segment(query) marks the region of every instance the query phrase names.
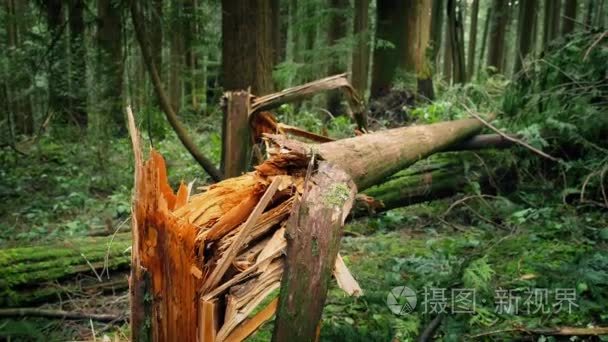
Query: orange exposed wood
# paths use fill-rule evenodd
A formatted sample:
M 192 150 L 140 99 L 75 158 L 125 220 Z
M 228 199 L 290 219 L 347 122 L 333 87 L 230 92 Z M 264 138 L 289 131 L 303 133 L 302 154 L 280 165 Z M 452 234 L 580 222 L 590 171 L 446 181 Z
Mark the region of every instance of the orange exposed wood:
M 275 298 L 271 303 L 266 306 L 263 310 L 250 319 L 246 321 L 233 331 L 225 340 L 227 342 L 237 342 L 245 340 L 249 336 L 254 332 L 263 324 L 271 318 L 275 314 L 277 307 L 278 302 L 278 298 Z

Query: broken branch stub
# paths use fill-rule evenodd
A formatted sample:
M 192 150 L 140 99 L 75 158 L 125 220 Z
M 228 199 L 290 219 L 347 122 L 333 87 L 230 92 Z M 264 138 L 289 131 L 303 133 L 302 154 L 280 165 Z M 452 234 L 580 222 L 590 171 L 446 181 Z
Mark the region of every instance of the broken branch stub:
M 283 104 L 309 98 L 321 92 L 341 88 L 347 99 L 349 106 L 360 129 L 367 130 L 367 118 L 363 102 L 348 80 L 347 74 L 338 74 L 298 86 L 286 89 L 279 92 L 254 98 L 251 104 L 250 116 L 255 116 L 256 113 L 278 107 Z

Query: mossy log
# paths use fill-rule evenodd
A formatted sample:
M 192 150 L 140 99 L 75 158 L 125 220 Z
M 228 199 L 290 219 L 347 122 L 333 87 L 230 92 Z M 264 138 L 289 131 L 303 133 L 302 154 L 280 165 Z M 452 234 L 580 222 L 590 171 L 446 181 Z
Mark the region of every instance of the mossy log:
M 33 305 L 39 303 L 67 298 L 65 293 L 75 292 L 92 294 L 107 290 L 125 289 L 127 285 L 124 271 L 129 270 L 130 258 L 127 250 L 131 244 L 130 233 L 122 233 L 114 236 L 77 238 L 69 241 L 46 245 L 0 249 L 0 307 L 13 307 Z
M 432 158 L 422 161 L 387 178 L 385 182 L 365 190 L 362 194 L 373 197 L 374 202 L 358 201 L 354 209 L 353 216 L 358 217 L 425 202 L 452 196 L 460 192 L 466 191 L 467 184 L 478 183 L 484 191 L 493 192 L 500 190 L 507 190 L 512 180 L 511 169 L 505 165 L 495 165 L 489 161 L 489 165 L 484 165 L 481 159 L 474 158 L 470 153 L 462 152 L 457 154 L 452 153 L 436 155 Z
M 83 292 L 118 289 L 124 289 L 128 286 L 125 273 L 129 268 L 129 254 L 127 250 L 131 243 L 130 233 L 121 233 L 114 236 L 108 236 L 81 238 L 62 243 L 5 249 L 0 249 L 0 290 L 2 294 L 0 306 L 5 307 L 27 306 L 65 298 L 65 292 L 75 291 Z M 502 181 L 509 170 L 504 167 L 497 167 L 490 161 L 486 161 L 487 167 L 482 166 L 480 161 L 463 152 L 440 154 L 430 159 L 424 160 L 390 177 L 383 183 L 365 190 L 363 194 L 371 196 L 379 206 L 371 207 L 365 201 L 357 201 L 351 215 L 356 218 L 401 207 L 448 197 L 466 190 L 466 186 L 472 182 L 478 182 L 484 187 L 488 186 L 491 178 L 499 185 L 504 185 L 507 181 Z M 106 260 L 106 255 L 110 277 L 103 271 Z M 103 282 L 99 282 L 93 270 L 102 276 Z M 110 253 L 106 253 L 111 242 Z

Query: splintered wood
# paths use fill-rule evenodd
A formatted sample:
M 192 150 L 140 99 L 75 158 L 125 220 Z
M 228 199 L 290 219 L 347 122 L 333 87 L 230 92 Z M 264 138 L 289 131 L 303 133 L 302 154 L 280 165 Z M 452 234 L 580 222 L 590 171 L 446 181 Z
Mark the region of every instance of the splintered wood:
M 149 322 L 162 328 L 151 329 L 152 340 L 240 341 L 254 332 L 265 322 L 271 319 L 276 311 L 281 278 L 284 272 L 286 247 L 285 228 L 289 217 L 304 191 L 308 157 L 288 154 L 270 159 L 255 171 L 203 188 L 200 193 L 191 195 L 183 183 L 175 194 L 169 186 L 163 157 L 153 150 L 148 161 L 137 160 L 136 179 L 133 261 L 132 282 L 133 298 L 148 312 L 133 312 L 134 322 Z M 352 295 L 361 295 L 361 290 L 347 270 L 342 258 L 338 258 L 334 272 L 340 286 Z M 146 337 L 143 332 L 134 332 L 134 336 Z

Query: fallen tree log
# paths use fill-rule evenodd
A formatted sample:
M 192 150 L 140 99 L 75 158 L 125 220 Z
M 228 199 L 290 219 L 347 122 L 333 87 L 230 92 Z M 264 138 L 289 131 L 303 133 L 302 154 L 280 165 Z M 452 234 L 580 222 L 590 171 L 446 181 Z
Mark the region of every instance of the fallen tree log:
M 11 307 L 30 306 L 40 303 L 59 300 L 73 293 L 96 293 L 123 290 L 128 287 L 126 273 L 130 266 L 130 258 L 127 250 L 131 243 L 131 233 L 121 233 L 114 236 L 105 236 L 77 239 L 67 243 L 58 243 L 16 248 L 0 249 L 0 279 L 1 307 Z M 510 178 L 506 176 L 509 170 L 488 161 L 489 169 L 483 166 L 479 159 L 465 155 L 449 153 L 437 155 L 433 158 L 421 161 L 410 167 L 391 176 L 383 183 L 365 190 L 362 194 L 372 196 L 373 202 L 357 201 L 351 215 L 356 218 L 401 207 L 448 197 L 466 191 L 466 185 L 476 181 L 489 191 L 495 191 L 495 185 L 503 188 Z M 104 281 L 99 282 L 96 274 L 100 275 Z M 17 269 L 11 265 L 21 265 Z M 110 253 L 106 253 L 110 244 Z
M 466 190 L 466 185 L 476 182 L 486 191 L 491 192 L 508 189 L 512 179 L 511 170 L 507 165 L 492 165 L 488 167 L 483 161 L 463 152 L 456 157 L 442 154 L 428 160 L 422 161 L 389 177 L 382 183 L 365 190 L 362 194 L 372 198 L 368 200 L 357 201 L 353 215 L 358 217 L 380 212 L 452 196 Z
M 128 249 L 131 244 L 130 233 L 121 233 L 113 237 L 94 237 L 80 238 L 67 242 L 58 243 L 51 245 L 12 248 L 0 250 L 0 307 L 10 307 L 27 306 L 48 301 L 60 300 L 67 297 L 72 293 L 86 293 L 93 294 L 101 292 L 118 290 L 126 288 L 126 279 L 124 271 L 128 270 L 130 261 Z
M 150 159 L 144 162 L 132 115 L 129 122 L 135 154 L 135 189 L 132 225 L 133 239 L 131 285 L 131 316 L 133 340 L 193 340 L 208 341 L 239 340 L 245 337 L 243 331 L 252 332 L 277 310 L 274 339 L 279 340 L 286 336 L 296 340 L 309 341 L 314 339 L 326 294 L 327 284 L 336 261 L 342 225 L 348 214 L 357 189 L 362 190 L 415 162 L 479 132 L 482 126 L 477 120 L 461 120 L 425 126 L 408 127 L 317 145 L 309 145 L 279 136 L 268 136 L 270 158 L 250 173 L 215 184 L 202 193 L 191 196 L 183 183 L 175 194 L 169 186 L 163 158 L 153 150 Z M 254 309 L 281 286 L 278 303 L 273 301 L 265 309 L 249 318 Z M 315 293 L 313 301 L 306 293 Z

